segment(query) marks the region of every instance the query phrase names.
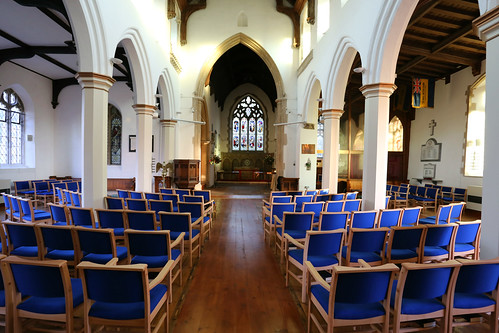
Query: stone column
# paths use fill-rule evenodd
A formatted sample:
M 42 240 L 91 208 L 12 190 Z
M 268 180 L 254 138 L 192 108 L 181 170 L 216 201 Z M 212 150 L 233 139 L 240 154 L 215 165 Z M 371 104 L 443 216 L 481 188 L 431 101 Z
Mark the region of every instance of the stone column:
M 162 119 L 160 122 L 162 127 L 162 136 L 161 155 L 160 153 L 161 158 L 161 162 L 165 162 L 167 163 L 175 158 L 175 128 L 177 121 L 173 120 L 166 119 Z
M 339 153 L 340 119 L 344 111 L 337 109 L 328 109 L 326 110 L 322 110 L 322 114 L 324 121 L 324 150 L 322 166 L 322 188 L 328 188 L 330 193 L 337 193 L 338 177 Z
M 155 110 L 155 106 L 142 104 L 135 104 L 133 107 L 136 113 L 137 129 L 136 143 L 137 163 L 136 188 L 137 191 L 152 192 L 152 172 L 151 168 L 152 158 L 152 118 Z
M 276 176 L 278 177 L 284 175 L 284 170 L 285 166 L 284 159 L 284 146 L 287 142 L 286 141 L 286 137 L 284 129 L 284 126 L 274 126 L 273 129 L 269 127 L 269 134 L 271 134 L 270 131 L 274 130 L 276 142 L 275 160 Z M 288 101 L 284 98 L 276 100 L 277 104 L 276 113 L 276 123 L 285 123 L 287 120 L 286 110 L 287 102 Z
M 385 207 L 387 168 L 388 153 L 387 140 L 389 117 L 390 97 L 396 88 L 395 84 L 389 83 L 376 83 L 362 86 L 360 90 L 365 97 L 364 153 L 363 162 L 363 179 L 362 194 L 363 210 L 381 209 Z
M 499 140 L 499 133 L 496 128 L 499 123 L 499 112 L 496 111 L 499 103 L 499 62 L 495 61 L 499 56 L 499 6 L 493 9 L 478 18 L 473 22 L 480 38 L 486 42 L 486 90 L 485 115 L 484 162 L 482 198 L 482 231 L 481 235 L 482 239 L 480 245 L 481 249 L 480 254 L 480 259 L 490 259 L 499 256 L 499 225 L 496 220 L 499 215 L 499 193 L 497 190 L 499 187 L 499 177 L 497 171 L 499 168 L 499 149 L 497 143 Z
M 108 94 L 110 87 L 114 84 L 115 80 L 111 77 L 96 73 L 88 72 L 80 72 L 75 76 L 82 88 L 82 161 L 83 165 L 82 170 L 82 207 L 104 208 L 104 202 L 103 198 L 107 195 L 107 134 L 108 112 Z

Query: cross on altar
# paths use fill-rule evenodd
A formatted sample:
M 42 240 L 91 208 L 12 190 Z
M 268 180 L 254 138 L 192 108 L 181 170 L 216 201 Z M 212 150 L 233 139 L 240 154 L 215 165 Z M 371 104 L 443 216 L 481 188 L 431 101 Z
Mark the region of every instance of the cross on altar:
M 434 134 L 434 129 L 437 125 L 437 124 L 433 118 L 429 124 L 429 129 L 430 127 L 431 131 L 430 135 L 433 136 Z

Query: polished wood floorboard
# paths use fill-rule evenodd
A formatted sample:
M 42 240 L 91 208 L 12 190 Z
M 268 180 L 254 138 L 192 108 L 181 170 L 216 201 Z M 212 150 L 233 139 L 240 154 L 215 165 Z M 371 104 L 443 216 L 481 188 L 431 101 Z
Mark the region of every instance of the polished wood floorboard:
M 218 211 L 209 241 L 205 243 L 201 256 L 177 316 L 172 322 L 173 332 L 305 332 L 304 317 L 293 296 L 285 286 L 284 278 L 272 252 L 269 247 L 264 245 L 261 218 L 261 199 L 268 195 L 268 187 L 260 185 L 247 185 L 229 186 L 217 185 L 224 187 L 211 189 L 216 201 Z

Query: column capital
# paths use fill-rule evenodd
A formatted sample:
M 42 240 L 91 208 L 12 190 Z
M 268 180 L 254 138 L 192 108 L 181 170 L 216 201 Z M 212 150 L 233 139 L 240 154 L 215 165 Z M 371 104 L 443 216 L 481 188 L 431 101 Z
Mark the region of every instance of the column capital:
M 479 36 L 479 38 L 485 42 L 489 41 L 499 36 L 499 5 L 493 9 L 480 16 L 472 21 L 475 34 Z
M 166 119 L 161 119 L 160 122 L 163 128 L 164 127 L 175 127 L 175 126 L 177 122 L 176 120 Z
M 344 112 L 344 110 L 338 109 L 323 109 L 320 113 L 324 118 L 326 120 L 332 119 L 336 119 L 336 120 L 340 119 Z
M 364 96 L 365 98 L 378 97 L 390 97 L 393 92 L 397 89 L 396 85 L 392 83 L 375 83 L 371 84 L 368 84 L 361 87 L 359 89 Z
M 149 115 L 152 117 L 154 113 L 156 110 L 156 106 L 144 104 L 134 104 L 132 106 L 135 111 L 137 115 L 143 114 L 144 115 Z
M 75 77 L 83 89 L 88 88 L 93 88 L 103 90 L 108 92 L 109 90 L 116 81 L 114 78 L 102 74 L 90 72 L 80 72 L 75 75 Z

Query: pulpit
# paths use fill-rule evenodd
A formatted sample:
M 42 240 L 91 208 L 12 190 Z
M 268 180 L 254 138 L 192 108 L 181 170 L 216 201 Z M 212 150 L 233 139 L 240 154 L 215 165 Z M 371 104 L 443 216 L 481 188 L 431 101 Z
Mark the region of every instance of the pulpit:
M 178 188 L 184 188 L 194 189 L 195 185 L 199 183 L 200 179 L 199 171 L 200 164 L 200 160 L 182 159 L 174 159 L 174 182 Z

